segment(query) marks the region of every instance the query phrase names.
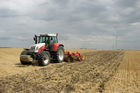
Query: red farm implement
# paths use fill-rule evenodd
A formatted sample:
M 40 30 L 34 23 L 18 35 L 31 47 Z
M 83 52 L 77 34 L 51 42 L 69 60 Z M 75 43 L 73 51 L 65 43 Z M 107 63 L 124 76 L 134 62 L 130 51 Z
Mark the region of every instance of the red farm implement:
M 84 56 L 83 56 L 78 52 L 73 53 L 67 52 L 65 52 L 64 60 L 67 62 L 80 61 L 84 60 Z

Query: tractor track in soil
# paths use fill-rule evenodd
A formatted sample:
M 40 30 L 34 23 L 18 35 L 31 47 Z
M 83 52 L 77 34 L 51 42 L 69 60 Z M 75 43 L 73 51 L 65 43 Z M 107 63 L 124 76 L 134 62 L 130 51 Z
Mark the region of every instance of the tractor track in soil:
M 0 93 L 92 93 L 97 92 L 102 93 L 104 89 L 104 83 L 108 81 L 112 76 L 118 67 L 123 57 L 124 52 L 122 51 L 96 51 L 94 52 L 85 53 L 82 55 L 85 55 L 85 60 L 81 62 L 67 63 L 61 63 L 53 64 L 50 66 L 44 67 L 38 68 L 40 69 L 35 69 L 29 72 L 25 73 L 19 73 L 11 75 L 0 77 Z

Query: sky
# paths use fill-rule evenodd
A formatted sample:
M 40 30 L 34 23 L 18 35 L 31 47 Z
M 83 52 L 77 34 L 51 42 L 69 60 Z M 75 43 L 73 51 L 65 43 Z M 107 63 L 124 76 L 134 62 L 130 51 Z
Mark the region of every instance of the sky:
M 33 37 L 35 34 L 40 35 L 38 34 L 51 33 L 59 33 L 59 41 L 65 45 L 65 48 L 81 48 L 104 49 L 140 49 L 140 11 L 139 13 L 140 7 L 140 0 L 0 0 L 0 47 L 9 47 L 24 48 L 28 48 L 34 44 Z

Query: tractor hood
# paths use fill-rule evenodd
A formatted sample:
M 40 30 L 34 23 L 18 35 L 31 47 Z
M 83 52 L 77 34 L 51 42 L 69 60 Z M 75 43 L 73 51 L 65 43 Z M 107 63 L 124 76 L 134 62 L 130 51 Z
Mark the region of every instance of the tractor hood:
M 39 49 L 44 46 L 45 46 L 45 43 L 39 43 L 31 46 L 31 50 L 33 50 L 35 52 L 39 52 Z

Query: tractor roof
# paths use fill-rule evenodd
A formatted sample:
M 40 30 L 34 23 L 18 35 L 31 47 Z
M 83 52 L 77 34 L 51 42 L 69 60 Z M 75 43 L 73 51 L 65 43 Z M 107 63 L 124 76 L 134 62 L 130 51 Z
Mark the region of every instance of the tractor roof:
M 57 34 L 40 34 L 40 36 L 57 36 Z

